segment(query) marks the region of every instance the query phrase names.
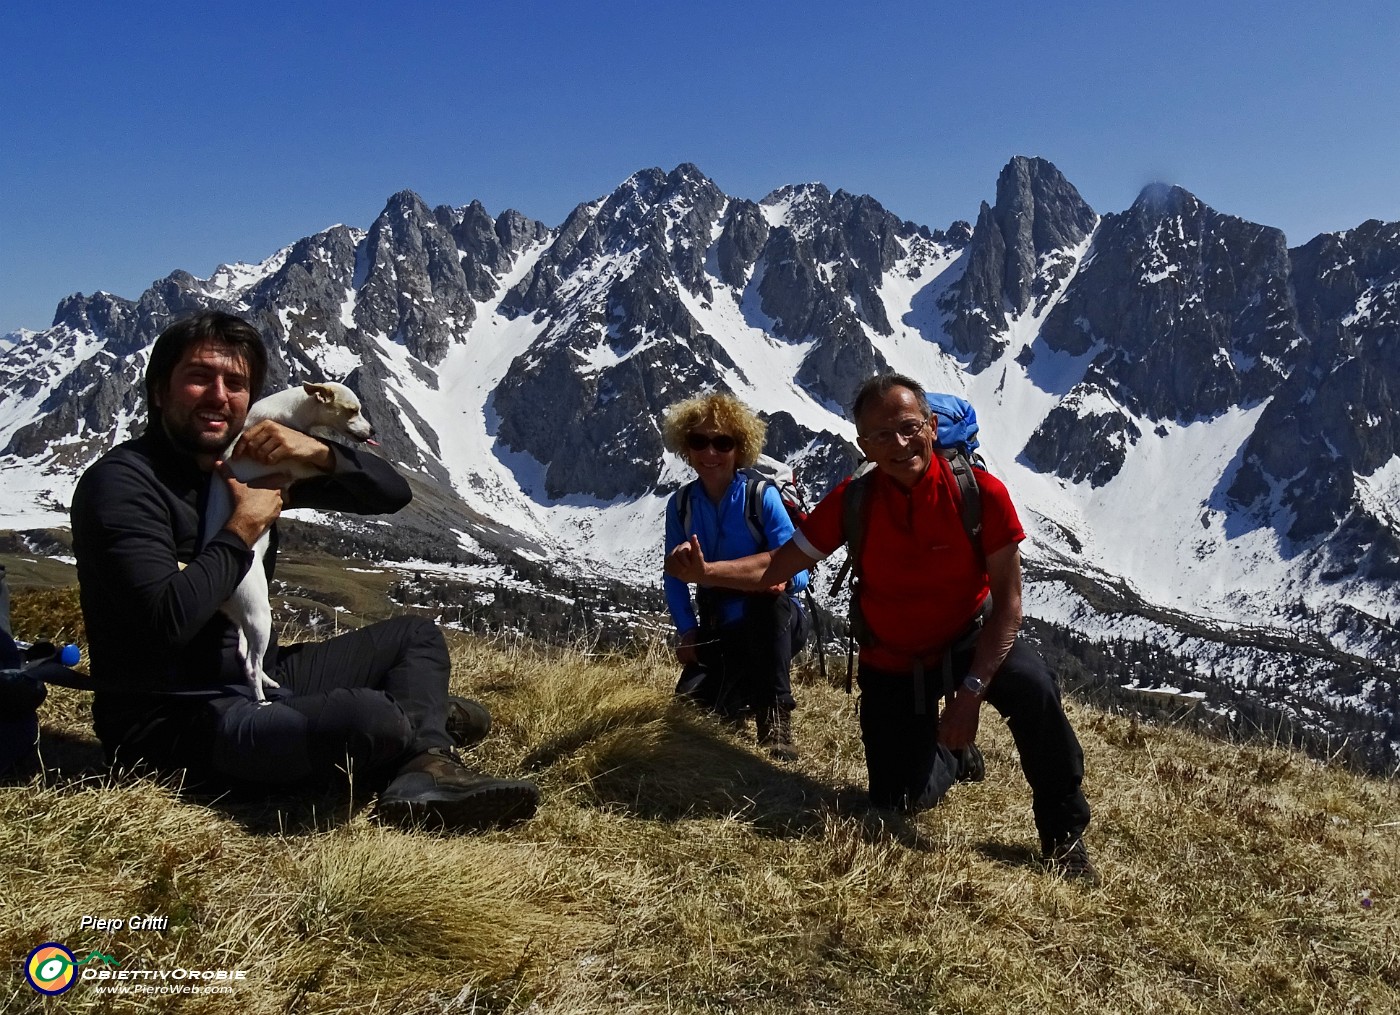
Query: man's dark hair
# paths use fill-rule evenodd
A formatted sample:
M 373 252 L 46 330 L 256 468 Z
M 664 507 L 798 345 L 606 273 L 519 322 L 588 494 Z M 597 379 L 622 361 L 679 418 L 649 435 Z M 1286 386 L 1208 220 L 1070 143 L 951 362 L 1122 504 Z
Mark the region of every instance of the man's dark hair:
M 255 400 L 260 396 L 267 372 L 267 351 L 260 334 L 241 317 L 218 311 L 207 311 L 180 319 L 167 327 L 158 337 L 152 349 L 146 371 L 145 379 L 148 413 L 153 420 L 156 416 L 157 394 L 167 391 L 173 371 L 187 349 L 205 340 L 215 340 L 241 355 L 249 370 L 251 399 Z
M 859 421 L 863 412 L 872 402 L 880 400 L 894 388 L 901 387 L 910 390 L 915 396 L 921 411 L 926 418 L 930 412 L 925 390 L 917 381 L 898 373 L 888 372 L 870 378 L 861 385 L 852 404 L 852 419 L 859 427 Z

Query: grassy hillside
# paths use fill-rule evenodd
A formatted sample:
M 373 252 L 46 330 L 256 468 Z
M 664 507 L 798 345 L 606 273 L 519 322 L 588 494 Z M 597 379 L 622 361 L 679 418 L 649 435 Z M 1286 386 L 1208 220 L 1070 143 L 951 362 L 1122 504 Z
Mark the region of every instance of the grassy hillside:
M 0 1010 L 20 1011 L 377 1012 L 1034 1012 L 1400 1012 L 1400 788 L 1272 748 L 1238 746 L 1070 704 L 1088 759 L 1092 849 L 1105 881 L 1098 889 L 1062 882 L 1040 871 L 1026 791 L 1006 729 L 989 709 L 982 728 L 989 780 L 956 788 L 941 807 L 910 821 L 867 810 L 853 698 L 811 680 L 803 684 L 796 728 L 802 761 L 776 766 L 739 736 L 671 701 L 674 668 L 660 651 L 644 659 L 458 638 L 453 647 L 455 689 L 486 700 L 497 716 L 496 732 L 474 754 L 483 770 L 535 777 L 546 793 L 539 816 L 515 830 L 452 838 L 379 827 L 362 793 L 273 806 L 195 800 L 171 785 L 102 775 L 91 743 L 83 694 L 55 689 L 42 711 L 47 774 L 0 789 L 0 951 L 12 973 L 0 990 Z M 80 959 L 98 950 L 128 969 L 245 969 L 233 994 L 188 997 L 104 996 L 88 981 L 47 1002 L 25 985 L 19 969 L 30 950 L 47 940 L 65 943 Z M 72 594 L 17 595 L 16 621 L 62 627 Z M 169 916 L 167 930 L 80 931 L 82 916 Z

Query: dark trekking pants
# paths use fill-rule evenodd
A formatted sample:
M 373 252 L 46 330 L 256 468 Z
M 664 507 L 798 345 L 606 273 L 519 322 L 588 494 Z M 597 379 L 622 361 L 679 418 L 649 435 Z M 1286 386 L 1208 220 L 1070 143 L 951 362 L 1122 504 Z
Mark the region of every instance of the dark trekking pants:
M 0 632 L 12 637 L 13 633 L 10 614 L 10 595 L 6 580 L 6 570 L 4 565 L 0 565 Z
M 399 763 L 431 747 L 453 745 L 445 727 L 450 664 L 445 641 L 439 628 L 423 618 L 402 616 L 319 642 L 280 647 L 272 676 L 282 687 L 269 690 L 270 704 L 258 705 L 249 688 L 237 687 L 209 701 L 162 700 L 108 750 L 117 764 L 143 761 L 160 770 L 186 768 L 197 782 L 208 778 L 224 784 L 293 788 L 331 781 L 350 767 L 357 774 L 391 774 Z
M 1058 681 L 1035 651 L 1018 638 L 992 682 L 985 700 L 1005 718 L 1018 752 L 1022 770 L 1032 790 L 1034 819 L 1044 845 L 1079 836 L 1089 824 L 1089 807 L 1081 788 L 1084 771 L 1083 753 L 1062 706 Z M 924 674 L 923 712 L 917 710 L 914 674 L 888 672 L 861 664 L 859 671 L 861 729 L 868 767 L 871 802 L 877 806 L 918 810 L 934 805 L 956 780 L 957 765 L 952 753 L 938 745 L 937 705 L 944 690 L 941 666 L 929 666 Z M 958 687 L 971 665 L 972 649 L 952 657 L 952 687 Z
M 811 626 L 805 612 L 792 596 L 760 594 L 746 596 L 743 618 L 709 633 L 702 624 L 697 647 L 698 662 L 684 668 L 676 690 L 724 717 L 736 717 L 747 707 L 760 713 L 775 705 L 791 711 L 796 705 L 791 690 L 791 665 L 793 656 L 804 646 Z

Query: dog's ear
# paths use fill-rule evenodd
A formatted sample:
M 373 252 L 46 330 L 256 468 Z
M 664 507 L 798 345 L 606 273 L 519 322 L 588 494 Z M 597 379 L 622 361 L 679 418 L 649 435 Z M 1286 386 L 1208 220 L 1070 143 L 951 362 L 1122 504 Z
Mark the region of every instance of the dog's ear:
M 325 385 L 312 382 L 305 382 L 302 387 L 306 393 L 324 404 L 333 404 L 335 396 L 333 391 Z

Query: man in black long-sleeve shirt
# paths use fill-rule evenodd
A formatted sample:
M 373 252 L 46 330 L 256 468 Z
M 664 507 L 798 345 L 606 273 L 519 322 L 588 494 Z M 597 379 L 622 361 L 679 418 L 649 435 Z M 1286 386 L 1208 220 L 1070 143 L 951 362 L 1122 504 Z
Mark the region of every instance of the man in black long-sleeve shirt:
M 279 475 L 245 486 L 219 458 L 239 432 L 266 374 L 266 354 L 257 331 L 237 317 L 212 311 L 174 323 L 154 345 L 145 381 L 150 420 L 144 434 L 115 448 L 84 473 L 73 496 L 72 527 L 95 694 L 94 729 L 114 764 L 144 762 L 160 770 L 187 769 L 197 780 L 288 788 L 323 782 L 339 770 L 392 776 L 377 805 L 383 817 L 469 829 L 528 817 L 538 804 L 538 790 L 528 781 L 491 779 L 464 768 L 452 747 L 490 724 L 484 709 L 448 696 L 449 658 L 441 631 L 420 617 L 398 617 L 320 643 L 268 648 L 264 669 L 282 686 L 261 706 L 244 680 L 236 629 L 220 610 L 253 562 L 252 544 L 268 529 L 273 537 L 264 563 L 270 579 L 276 558 L 276 518 L 289 506 L 372 514 L 398 511 L 412 497 L 406 481 L 383 460 L 265 420 L 248 429 L 237 451 L 270 466 L 300 462 L 319 474 L 284 486 Z M 200 545 L 200 521 L 210 483 L 227 483 L 233 510 L 224 528 Z M 449 734 L 449 714 L 455 707 L 466 720 L 462 737 Z

